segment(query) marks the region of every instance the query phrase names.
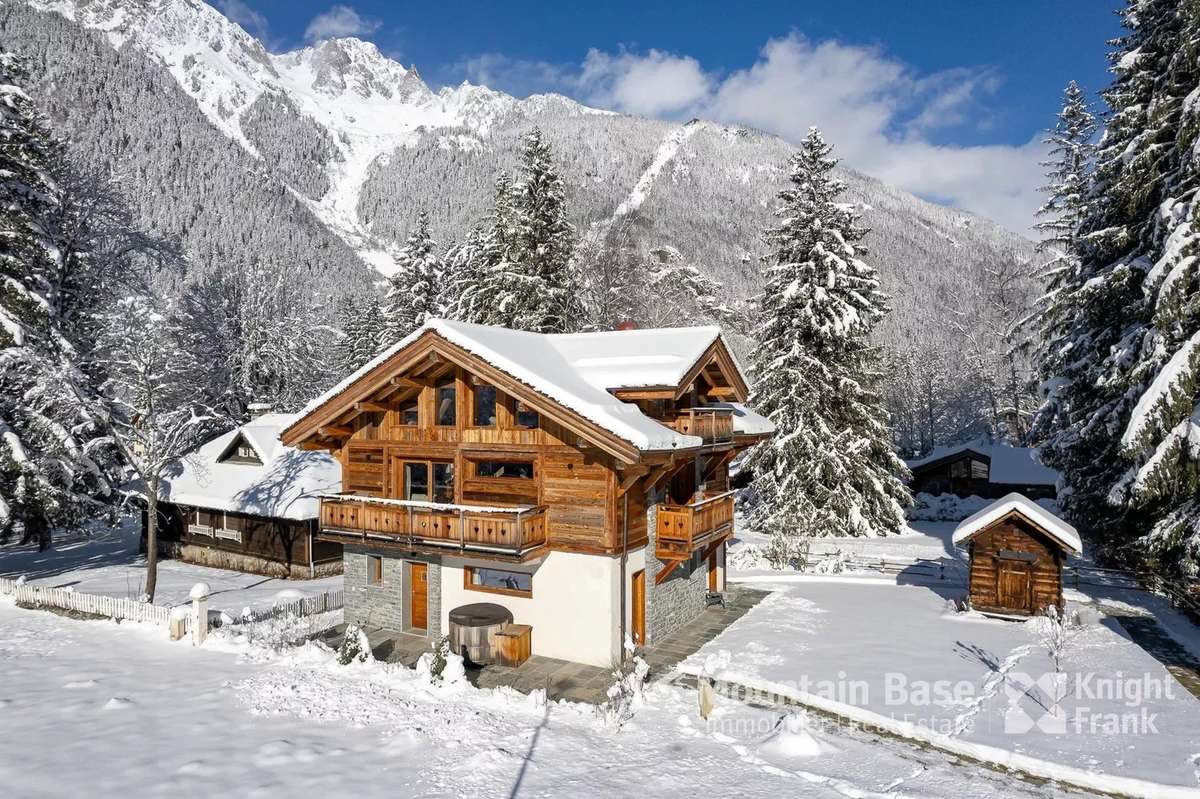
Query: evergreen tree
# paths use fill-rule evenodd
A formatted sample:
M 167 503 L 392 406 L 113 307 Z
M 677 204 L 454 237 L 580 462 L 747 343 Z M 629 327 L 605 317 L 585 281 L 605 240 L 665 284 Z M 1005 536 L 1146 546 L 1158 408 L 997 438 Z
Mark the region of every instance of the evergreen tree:
M 564 184 L 553 162 L 549 146 L 537 128 L 524 138 L 520 182 L 512 187 L 512 218 L 510 227 L 504 215 L 506 203 L 498 191 L 495 227 L 489 241 L 489 266 L 495 304 L 494 322 L 507 327 L 544 333 L 567 332 L 581 329 L 586 323 L 581 294 L 581 288 L 572 259 L 574 244 L 574 230 L 567 217 Z
M 483 226 L 477 226 L 470 231 L 465 241 L 453 244 L 447 249 L 445 258 L 446 270 L 438 302 L 441 312 L 446 318 L 475 323 L 486 323 L 491 306 L 485 294 L 488 272 L 483 258 L 485 234 Z
M 1096 148 L 1094 174 L 1082 206 L 1074 245 L 1079 264 L 1054 303 L 1063 315 L 1052 319 L 1044 369 L 1049 396 L 1040 421 L 1047 436 L 1042 456 L 1065 474 L 1064 507 L 1076 523 L 1092 533 L 1103 554 L 1120 555 L 1140 536 L 1166 561 L 1167 568 L 1183 568 L 1182 557 L 1196 563 L 1200 509 L 1195 502 L 1196 436 L 1192 418 L 1196 411 L 1195 367 L 1189 347 L 1198 327 L 1196 273 L 1192 266 L 1193 197 L 1197 187 L 1194 151 L 1197 135 L 1196 110 L 1185 102 L 1200 82 L 1194 50 L 1200 31 L 1190 6 L 1177 0 L 1145 0 L 1129 4 L 1122 13 L 1126 34 L 1115 40 L 1110 59 L 1115 80 L 1102 94 L 1108 106 L 1104 136 Z
M 119 479 L 118 464 L 107 448 L 92 405 L 96 396 L 96 377 L 84 368 L 94 329 L 90 322 L 103 283 L 112 276 L 102 271 L 111 263 L 101 248 L 109 241 L 102 229 L 112 205 L 99 186 L 85 192 L 86 179 L 67 162 L 64 148 L 50 133 L 29 97 L 18 87 L 26 77 L 22 66 L 12 55 L 0 54 L 0 243 L 0 538 L 7 538 L 14 524 L 21 526 L 24 540 L 37 540 L 41 549 L 49 546 L 53 528 L 79 526 L 118 497 L 112 486 Z
M 384 321 L 384 346 L 397 342 L 432 318 L 440 315 L 439 304 L 445 268 L 437 252 L 437 246 L 431 235 L 427 213 L 421 211 L 418 216 L 416 227 L 409 235 L 404 246 L 395 258 L 396 270 L 389 279 L 389 288 L 382 312 Z
M 906 469 L 893 450 L 887 415 L 875 390 L 878 357 L 867 338 L 888 309 L 875 270 L 861 259 L 859 243 L 865 234 L 850 207 L 836 202 L 845 185 L 831 174 L 837 162 L 817 129 L 812 130 L 792 159 L 790 185 L 780 191 L 776 214 L 781 223 L 766 235 L 773 252 L 765 261 L 765 287 L 760 299 L 761 323 L 755 334 L 759 344 L 752 356 L 755 382 L 751 403 L 776 424 L 776 436 L 753 450 L 748 465 L 754 471 L 752 521 L 760 529 L 777 530 L 774 551 L 789 554 L 792 542 L 803 536 L 878 535 L 899 532 L 905 525 L 904 510 L 911 497 L 901 478 Z

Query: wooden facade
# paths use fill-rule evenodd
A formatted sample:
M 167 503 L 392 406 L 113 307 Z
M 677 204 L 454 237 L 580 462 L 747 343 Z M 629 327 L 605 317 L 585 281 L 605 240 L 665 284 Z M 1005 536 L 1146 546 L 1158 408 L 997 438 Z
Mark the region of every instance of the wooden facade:
M 319 574 L 339 572 L 342 553 L 340 544 L 318 539 L 316 520 L 295 520 L 221 511 L 160 502 L 157 535 L 160 547 L 165 553 L 191 562 L 277 576 L 308 578 Z M 143 511 L 143 550 L 145 545 L 145 520 Z
M 1058 541 L 1019 511 L 1012 511 L 973 535 L 969 542 L 969 595 L 972 608 L 987 613 L 1024 616 L 1040 614 L 1051 606 L 1063 608 L 1062 574 L 1067 551 Z
M 670 552 L 670 558 L 683 558 L 732 532 L 732 495 L 728 493 L 728 464 L 734 452 L 762 438 L 735 435 L 729 411 L 707 404 L 744 400 L 748 390 L 719 338 L 694 365 L 681 385 L 611 391 L 614 395 L 669 428 L 700 437 L 704 444 L 685 451 L 640 451 L 636 447 L 430 330 L 285 430 L 281 438 L 289 446 L 329 449 L 342 464 L 344 496 L 323 498 L 321 535 L 331 541 L 362 543 L 394 551 L 434 554 L 466 553 L 508 561 L 530 560 L 553 550 L 611 556 L 647 545 L 647 503 L 659 495 L 672 504 L 671 512 L 688 516 L 686 553 Z
M 996 499 L 1015 491 L 1033 499 L 1055 498 L 1057 494 L 1055 483 L 1001 483 L 992 479 L 990 471 L 990 456 L 967 449 L 941 459 L 911 468 L 912 474 L 911 488 L 914 493 L 927 493 L 933 495 L 953 494 L 961 498 L 973 496 L 989 499 Z

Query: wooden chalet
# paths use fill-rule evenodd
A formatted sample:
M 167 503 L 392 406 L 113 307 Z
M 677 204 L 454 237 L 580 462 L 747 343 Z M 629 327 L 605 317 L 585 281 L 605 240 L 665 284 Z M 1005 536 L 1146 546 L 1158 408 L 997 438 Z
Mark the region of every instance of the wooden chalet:
M 990 505 L 960 523 L 954 532 L 953 543 L 969 548 L 969 598 L 971 607 L 985 613 L 1009 616 L 1029 616 L 1043 613 L 1051 606 L 1063 608 L 1063 567 L 1068 555 L 1082 555 L 1082 544 L 1075 529 L 1049 511 L 1020 494 L 1012 493 Z
M 164 477 L 160 496 L 157 538 L 161 554 L 190 562 L 274 576 L 307 578 L 340 573 L 342 564 L 340 545 L 317 538 L 321 494 L 341 490 L 341 467 L 335 459 L 323 452 L 306 452 L 280 445 L 278 433 L 297 418 L 294 414 L 267 414 L 210 440 L 175 464 Z
M 1005 443 L 981 438 L 964 444 L 937 448 L 922 458 L 909 460 L 907 464 L 912 474 L 911 487 L 914 494 L 925 493 L 933 495 L 953 494 L 961 497 L 976 496 L 995 499 L 1016 491 L 1032 499 L 1056 498 L 1059 472 L 1040 463 L 1035 449 L 1010 446 Z
M 432 636 L 444 634 L 453 608 L 486 600 L 504 606 L 516 622 L 532 628 L 532 653 L 603 665 L 620 661 L 625 634 L 641 644 L 662 637 L 703 609 L 706 591 L 724 588 L 724 544 L 733 532 L 733 495 L 729 488 L 728 465 L 737 452 L 771 435 L 771 424 L 745 407 L 747 383 L 716 327 L 546 335 L 434 319 L 311 404 L 281 436 L 287 446 L 332 452 L 343 467 L 343 493 L 321 497 L 320 539 L 344 545 L 348 621 Z

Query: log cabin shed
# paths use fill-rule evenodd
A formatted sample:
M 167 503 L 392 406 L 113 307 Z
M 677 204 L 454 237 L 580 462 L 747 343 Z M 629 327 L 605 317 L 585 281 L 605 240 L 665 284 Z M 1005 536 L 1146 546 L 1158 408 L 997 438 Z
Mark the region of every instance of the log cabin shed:
M 1063 566 L 1068 555 L 1082 556 L 1082 543 L 1075 528 L 1020 493 L 1011 493 L 962 521 L 955 529 L 952 542 L 969 550 L 969 600 L 972 608 L 987 614 L 1006 616 L 1029 616 L 1043 613 L 1051 606 L 1063 608 Z

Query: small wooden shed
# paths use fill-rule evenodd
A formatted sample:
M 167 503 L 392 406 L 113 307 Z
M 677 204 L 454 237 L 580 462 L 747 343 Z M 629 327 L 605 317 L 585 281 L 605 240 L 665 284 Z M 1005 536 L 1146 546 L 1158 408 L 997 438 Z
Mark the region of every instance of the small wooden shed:
M 1020 493 L 1010 493 L 960 523 L 953 534 L 953 544 L 969 548 L 969 600 L 972 608 L 988 614 L 1011 616 L 1028 616 L 1042 613 L 1050 606 L 1063 607 L 1062 573 L 1067 554 L 1082 555 L 1081 540 L 1075 528 Z

